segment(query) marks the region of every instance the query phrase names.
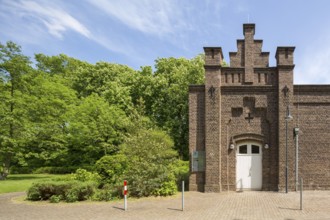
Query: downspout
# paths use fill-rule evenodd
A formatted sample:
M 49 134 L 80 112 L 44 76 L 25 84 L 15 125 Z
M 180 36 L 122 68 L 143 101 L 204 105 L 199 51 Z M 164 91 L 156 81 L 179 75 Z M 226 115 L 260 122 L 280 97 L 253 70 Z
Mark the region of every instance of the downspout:
M 229 144 L 229 125 L 231 121 L 231 120 L 230 118 L 226 126 L 227 127 L 226 136 L 227 136 L 226 139 L 227 152 L 226 159 L 227 175 L 226 174 L 227 178 L 227 192 L 229 192 L 229 148 L 230 150 L 229 146 L 230 142 Z

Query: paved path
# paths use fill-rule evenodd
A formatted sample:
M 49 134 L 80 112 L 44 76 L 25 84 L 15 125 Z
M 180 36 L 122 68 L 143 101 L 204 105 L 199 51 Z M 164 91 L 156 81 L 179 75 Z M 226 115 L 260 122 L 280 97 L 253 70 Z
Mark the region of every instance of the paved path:
M 131 219 L 190 219 L 211 219 L 244 220 L 250 219 L 265 220 L 277 219 L 288 220 L 299 220 L 303 219 L 318 220 L 330 220 L 330 191 L 304 191 L 304 203 L 303 211 L 299 210 L 299 193 L 291 192 L 287 194 L 274 192 L 246 192 L 238 193 L 234 192 L 217 194 L 213 193 L 185 192 L 185 211 L 181 212 L 181 199 L 180 195 L 168 198 L 150 198 L 129 200 L 128 207 L 128 211 L 123 211 L 123 202 L 86 202 L 69 204 L 65 203 L 56 204 L 52 204 L 45 202 L 40 202 L 34 203 L 26 202 L 21 199 L 24 193 L 12 193 L 0 195 L 0 220 L 44 220 L 99 220 L 122 219 L 126 220 Z

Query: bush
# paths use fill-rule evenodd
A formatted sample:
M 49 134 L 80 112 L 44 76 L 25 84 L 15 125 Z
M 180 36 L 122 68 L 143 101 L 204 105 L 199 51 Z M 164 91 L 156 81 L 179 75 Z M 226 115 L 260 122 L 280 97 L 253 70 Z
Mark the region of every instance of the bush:
M 28 189 L 27 195 L 27 199 L 30 200 L 34 201 L 43 200 L 47 200 L 54 195 L 60 195 L 64 197 L 65 196 L 65 192 L 73 186 L 76 182 L 66 182 L 52 181 L 48 181 L 46 182 L 42 182 L 34 184 Z
M 72 178 L 75 180 L 81 181 L 83 182 L 88 181 L 92 181 L 99 182 L 100 178 L 100 176 L 96 173 L 92 173 L 84 169 L 79 168 L 79 170 L 78 168 L 74 174 L 73 174 Z
M 60 195 L 54 195 L 50 197 L 50 202 L 53 203 L 58 203 L 62 200 L 62 196 Z
M 162 183 L 160 187 L 153 192 L 152 193 L 153 195 L 160 196 L 169 196 L 174 194 L 177 190 L 177 186 L 175 181 L 174 174 L 171 179 L 169 181 Z
M 188 190 L 189 182 L 189 161 L 186 161 L 178 160 L 173 166 L 174 173 L 176 178 L 177 186 L 180 191 L 182 190 L 182 181 L 185 181 L 185 190 Z
M 78 181 L 61 182 L 55 181 L 47 181 L 49 182 L 44 182 L 33 184 L 29 189 L 27 193 L 27 199 L 32 201 L 45 200 L 50 200 L 54 202 L 59 199 L 61 200 L 65 200 L 69 202 L 81 201 L 89 199 L 93 194 L 96 188 L 96 184 L 93 182 L 87 182 L 85 183 Z
M 155 195 L 153 196 L 163 196 L 172 195 L 177 191 L 176 182 L 176 178 L 174 172 L 174 164 L 176 164 L 177 152 L 173 148 L 173 142 L 167 134 L 158 130 L 142 130 L 130 138 L 122 147 L 121 154 L 127 156 L 128 160 L 128 167 L 125 176 L 127 177 L 130 195 L 138 197 Z
M 32 173 L 37 174 L 67 174 L 75 172 L 75 170 L 79 167 L 42 167 L 38 168 Z
M 28 167 L 24 166 L 25 167 L 17 166 L 11 166 L 10 169 L 10 174 L 30 174 L 32 173 L 32 169 Z
M 36 201 L 41 200 L 41 193 L 40 193 L 38 184 L 34 184 L 28 189 L 27 194 L 27 199 L 32 201 Z
M 65 195 L 66 195 L 66 201 L 69 202 L 83 201 L 88 199 L 91 198 L 94 193 L 96 187 L 95 184 L 96 183 L 90 182 L 83 183 L 79 182 L 80 183 L 76 185 L 69 189 L 68 190 Z
M 85 166 L 76 167 L 78 166 L 74 166 L 56 167 L 49 166 L 47 167 L 42 167 L 38 168 L 32 172 L 35 174 L 66 174 L 73 173 L 78 169 L 84 169 L 88 171 L 94 170 L 92 166 L 88 166 L 84 165 Z
M 102 189 L 97 189 L 94 194 L 92 198 L 92 200 L 97 201 L 109 201 L 113 199 L 114 197 L 111 189 L 104 188 Z
M 106 183 L 111 184 L 115 186 L 122 185 L 123 180 L 123 176 L 127 169 L 128 164 L 126 155 L 118 154 L 117 155 L 105 156 L 96 162 L 95 167 L 96 172 L 100 175 L 101 178 L 103 183 L 106 184 Z

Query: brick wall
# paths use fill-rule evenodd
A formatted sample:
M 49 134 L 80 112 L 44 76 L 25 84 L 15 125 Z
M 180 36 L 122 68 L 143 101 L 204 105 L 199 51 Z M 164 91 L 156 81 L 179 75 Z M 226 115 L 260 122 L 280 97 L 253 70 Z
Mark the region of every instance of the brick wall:
M 255 24 L 243 24 L 244 40 L 237 40 L 238 51 L 230 53 L 230 67 L 221 67 L 223 56 L 221 47 L 205 47 L 205 85 L 190 87 L 189 96 L 189 147 L 190 153 L 197 151 L 205 151 L 205 157 L 206 163 L 205 172 L 191 172 L 189 189 L 208 192 L 218 192 L 230 190 L 236 190 L 236 157 L 237 145 L 246 141 L 258 142 L 261 146 L 268 145 L 268 149 L 262 148 L 262 190 L 285 190 L 287 180 L 289 190 L 294 190 L 296 182 L 295 162 L 296 158 L 295 137 L 293 131 L 294 127 L 300 127 L 299 143 L 299 173 L 304 179 L 305 188 L 312 189 L 330 189 L 330 141 L 330 86 L 293 86 L 294 57 L 294 47 L 278 47 L 275 56 L 277 64 L 275 67 L 269 67 L 269 52 L 262 52 L 262 40 L 254 40 Z M 288 109 L 293 116 L 293 120 L 287 120 Z M 236 146 L 235 150 L 228 147 L 232 144 Z M 288 179 L 286 179 L 286 166 L 288 173 Z
M 330 86 L 323 86 L 295 85 L 294 90 L 294 126 L 300 128 L 299 137 L 299 170 L 298 172 L 299 176 L 303 178 L 304 182 L 304 189 L 330 189 L 330 125 Z M 295 172 L 295 166 L 291 167 L 292 172 Z
M 190 86 L 189 91 L 189 146 L 190 158 L 193 151 L 205 151 L 205 93 L 204 95 L 205 85 L 201 85 L 199 86 Z M 205 177 L 205 172 L 192 172 L 190 176 L 189 183 L 189 190 L 194 191 L 204 191 Z M 191 168 L 191 162 L 190 165 Z

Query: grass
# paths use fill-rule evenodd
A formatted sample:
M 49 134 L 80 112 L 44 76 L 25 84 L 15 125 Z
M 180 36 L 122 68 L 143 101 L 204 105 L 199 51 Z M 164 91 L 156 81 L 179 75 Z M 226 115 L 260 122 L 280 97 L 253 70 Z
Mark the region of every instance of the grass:
M 33 183 L 51 179 L 64 177 L 66 175 L 62 175 L 42 174 L 12 174 L 11 176 L 10 174 L 6 180 L 1 180 L 0 183 L 0 194 L 12 192 L 20 192 L 27 191 L 28 189 L 32 184 Z

